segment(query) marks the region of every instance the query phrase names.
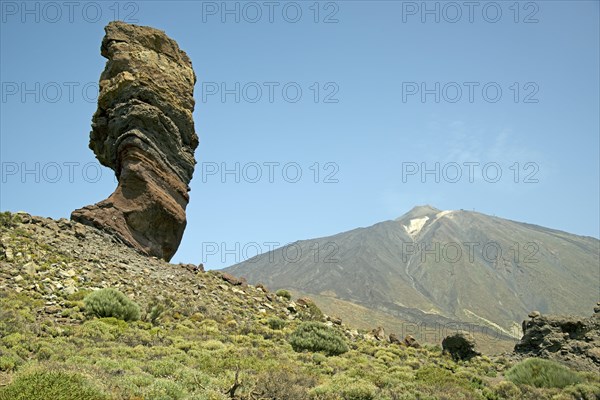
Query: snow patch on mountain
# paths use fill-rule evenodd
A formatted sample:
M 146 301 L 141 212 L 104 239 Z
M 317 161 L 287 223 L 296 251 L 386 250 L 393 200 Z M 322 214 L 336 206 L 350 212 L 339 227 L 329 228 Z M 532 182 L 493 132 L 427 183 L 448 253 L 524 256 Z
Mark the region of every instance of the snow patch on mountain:
M 454 212 L 454 210 L 445 210 L 447 211 L 442 211 L 436 214 L 436 219 L 438 219 L 442 217 L 450 214 Z
M 409 222 L 408 227 L 407 225 L 403 225 L 407 233 L 412 237 L 414 237 L 418 234 L 425 224 L 429 219 L 429 217 L 425 216 L 426 217 L 411 219 Z

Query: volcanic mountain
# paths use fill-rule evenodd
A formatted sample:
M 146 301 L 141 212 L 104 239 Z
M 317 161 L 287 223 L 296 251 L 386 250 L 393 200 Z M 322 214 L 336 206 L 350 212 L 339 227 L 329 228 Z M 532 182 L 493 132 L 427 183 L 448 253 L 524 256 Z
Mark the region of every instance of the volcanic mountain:
M 442 211 L 427 205 L 416 207 L 401 217 L 327 237 L 298 241 L 231 266 L 226 271 L 246 278 L 252 283 L 263 283 L 274 289 L 284 288 L 312 296 L 320 307 L 331 313 L 355 320 L 386 322 L 386 316 L 410 323 L 447 324 L 451 323 L 468 324 L 492 330 L 501 336 L 517 338 L 521 336 L 521 323 L 531 309 L 545 313 L 587 315 L 600 296 L 600 240 L 590 237 L 580 236 L 556 230 L 464 210 Z

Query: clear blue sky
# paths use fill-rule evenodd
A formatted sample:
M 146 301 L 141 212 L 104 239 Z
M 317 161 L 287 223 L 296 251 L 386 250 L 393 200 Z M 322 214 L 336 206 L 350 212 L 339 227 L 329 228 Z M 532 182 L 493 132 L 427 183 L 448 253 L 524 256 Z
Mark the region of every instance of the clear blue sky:
M 599 68 L 599 1 L 581 1 L 489 2 L 475 2 L 471 9 L 460 2 L 427 2 L 428 14 L 421 2 L 375 1 L 299 2 L 227 2 L 228 14 L 223 2 L 145 1 L 56 3 L 3 1 L 0 38 L 2 95 L 0 121 L 2 174 L 0 209 L 67 218 L 72 210 L 105 199 L 116 187 L 112 171 L 99 166 L 87 146 L 99 76 L 106 62 L 99 52 L 105 24 L 116 18 L 165 30 L 190 55 L 197 75 L 195 123 L 200 140 L 184 239 L 173 262 L 202 262 L 211 268 L 230 265 L 255 252 L 248 244 L 280 243 L 323 236 L 398 217 L 417 204 L 430 204 L 440 209 L 468 209 L 590 236 L 599 237 Z M 221 176 L 223 166 L 233 171 L 239 162 L 239 183 L 234 173 Z M 439 162 L 439 183 L 434 172 L 421 177 L 422 167 L 434 170 Z M 206 254 L 212 242 L 218 245 L 217 255 Z M 298 167 L 303 175 L 294 183 Z

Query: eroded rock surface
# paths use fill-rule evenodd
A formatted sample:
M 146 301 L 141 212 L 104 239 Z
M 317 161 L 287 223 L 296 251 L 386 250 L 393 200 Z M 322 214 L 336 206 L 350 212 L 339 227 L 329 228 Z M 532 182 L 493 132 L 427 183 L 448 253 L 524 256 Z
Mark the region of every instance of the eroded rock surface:
M 530 320 L 523 321 L 523 336 L 520 342 L 516 345 L 514 350 L 517 354 L 547 358 L 562 362 L 576 369 L 597 371 L 600 367 L 600 302 L 594 309 L 595 313 L 589 318 L 584 318 L 572 316 L 543 315 L 538 312 L 534 312 L 529 315 Z
M 193 90 L 196 79 L 189 57 L 163 31 L 116 21 L 108 24 L 101 48 L 101 54 L 108 59 L 100 80 L 100 90 L 97 110 L 93 117 L 89 146 L 94 152 L 100 163 L 114 170 L 119 183 L 115 191 L 106 200 L 74 211 L 71 216 L 73 220 L 105 230 L 142 253 L 168 260 L 174 255 L 180 243 L 186 224 L 185 210 L 189 200 L 189 185 L 195 165 L 194 151 L 198 145 L 198 137 L 195 132 L 192 114 L 194 107 Z

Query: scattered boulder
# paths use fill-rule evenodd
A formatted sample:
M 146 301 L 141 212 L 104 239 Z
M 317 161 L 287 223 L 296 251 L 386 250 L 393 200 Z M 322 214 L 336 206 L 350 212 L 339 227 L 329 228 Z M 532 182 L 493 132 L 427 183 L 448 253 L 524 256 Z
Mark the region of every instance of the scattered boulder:
M 297 305 L 296 303 L 292 301 L 292 302 L 289 303 L 287 307 L 287 310 L 294 314 L 298 312 Z
M 190 272 L 195 273 L 200 273 L 204 272 L 204 268 L 203 264 L 196 265 L 194 264 L 179 264 L 180 266 Z
M 462 360 L 469 360 L 472 358 L 481 354 L 477 349 L 476 343 L 473 337 L 468 334 L 459 332 L 443 339 L 442 344 L 443 351 L 451 355 L 455 361 Z
M 269 293 L 269 291 L 267 287 L 261 283 L 260 283 L 256 285 L 256 288 L 259 289 L 265 293 Z
M 296 303 L 301 306 L 306 307 L 310 306 L 311 305 L 315 303 L 310 298 L 306 297 L 302 297 L 298 299 L 297 299 Z
M 108 60 L 101 76 L 97 110 L 93 117 L 89 146 L 101 164 L 114 170 L 118 181 L 117 189 L 106 200 L 71 212 L 72 220 L 104 230 L 120 241 L 144 254 L 169 261 L 179 246 L 186 224 L 185 210 L 189 200 L 189 185 L 195 165 L 194 151 L 198 145 L 192 115 L 194 108 L 193 90 L 196 79 L 189 57 L 163 31 L 113 20 L 106 27 L 100 53 Z M 68 226 L 67 222 L 61 222 L 60 228 Z
M 75 237 L 79 239 L 85 239 L 86 237 L 86 231 L 83 225 L 79 224 L 74 224 L 73 231 Z
M 575 369 L 599 371 L 600 365 L 600 317 L 600 312 L 596 311 L 597 306 L 594 315 L 588 318 L 579 317 L 568 315 L 563 316 L 555 315 L 538 315 L 529 320 L 523 321 L 523 337 L 515 346 L 514 351 L 517 355 L 534 356 L 550 359 L 564 363 Z
M 246 286 L 247 284 L 246 280 L 243 278 L 238 278 L 228 273 L 222 273 L 221 278 L 225 281 L 229 283 L 234 286 Z
M 407 335 L 402 341 L 396 334 L 392 333 L 389 336 L 389 342 L 403 347 L 407 347 L 420 348 L 421 346 L 418 342 L 412 335 Z
M 371 333 L 376 340 L 380 341 L 384 341 L 386 338 L 384 328 L 380 326 L 374 329 L 373 329 Z
M 389 341 L 390 343 L 399 345 L 403 345 L 403 343 L 397 335 L 393 333 L 392 332 L 389 336 Z
M 421 346 L 415 338 L 411 335 L 407 335 L 404 339 L 404 345 L 408 347 L 418 348 L 422 347 Z

